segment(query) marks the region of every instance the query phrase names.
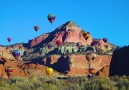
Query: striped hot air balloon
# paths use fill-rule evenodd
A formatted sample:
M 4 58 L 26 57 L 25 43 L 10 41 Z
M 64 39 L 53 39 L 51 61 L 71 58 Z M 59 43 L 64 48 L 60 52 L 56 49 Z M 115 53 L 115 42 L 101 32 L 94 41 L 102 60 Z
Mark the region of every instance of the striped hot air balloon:
M 5 69 L 6 74 L 9 76 L 11 75 L 13 71 L 13 67 L 11 66 L 7 66 Z
M 84 31 L 83 36 L 85 39 L 86 40 L 90 37 L 90 33 L 89 32 L 85 32 Z
M 53 23 L 56 18 L 54 14 L 49 14 L 48 17 L 47 17 L 51 24 L 52 23 Z

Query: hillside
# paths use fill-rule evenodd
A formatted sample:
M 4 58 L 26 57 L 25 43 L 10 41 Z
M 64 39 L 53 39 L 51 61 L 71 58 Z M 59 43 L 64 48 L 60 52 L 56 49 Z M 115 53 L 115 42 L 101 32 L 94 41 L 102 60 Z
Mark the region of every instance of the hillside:
M 7 58 L 13 62 L 16 61 L 16 60 L 12 54 L 13 51 L 16 50 L 20 50 L 20 54 L 19 61 L 23 62 L 24 63 L 17 66 L 24 71 L 30 71 L 32 66 L 33 68 L 32 73 L 35 68 L 37 68 L 41 70 L 41 72 L 39 70 L 40 74 L 43 70 L 45 70 L 45 66 L 47 66 L 51 67 L 56 71 L 66 74 L 88 74 L 88 68 L 89 62 L 86 58 L 87 53 L 92 52 L 93 54 L 93 52 L 97 54 L 96 58 L 92 63 L 92 65 L 95 69 L 96 67 L 96 72 L 105 67 L 110 65 L 111 57 L 111 56 L 113 52 L 116 48 L 117 47 L 109 42 L 105 42 L 101 39 L 94 39 L 89 31 L 85 31 L 81 28 L 77 26 L 74 22 L 70 21 L 69 21 L 64 24 L 58 27 L 53 31 L 49 33 L 43 34 L 42 35 L 32 39 L 33 40 L 29 40 L 28 43 L 20 43 L 12 45 L 6 46 L 0 46 L 0 55 L 3 59 L 3 57 Z M 72 57 L 73 61 L 72 65 L 69 65 L 68 59 Z M 89 34 L 88 38 L 84 37 L 85 32 Z M 57 45 L 57 41 L 59 41 L 58 43 Z

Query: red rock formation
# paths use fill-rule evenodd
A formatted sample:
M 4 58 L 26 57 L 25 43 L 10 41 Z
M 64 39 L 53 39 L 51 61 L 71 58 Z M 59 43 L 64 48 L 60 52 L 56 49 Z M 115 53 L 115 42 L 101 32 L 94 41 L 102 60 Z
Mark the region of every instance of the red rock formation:
M 98 71 L 96 75 L 101 76 L 109 76 L 109 66 L 106 66 L 104 67 Z
M 74 24 L 74 23 L 70 21 L 66 23 L 56 29 L 55 30 L 55 31 L 50 33 L 50 35 L 48 34 L 44 34 L 31 40 L 29 40 L 28 44 L 29 42 L 29 47 L 33 47 L 39 44 L 47 43 L 50 42 L 54 42 L 58 40 L 62 41 L 63 42 L 73 42 L 75 43 L 80 42 L 84 45 L 90 45 L 92 41 L 92 36 L 90 36 L 86 41 L 84 38 L 82 32 L 81 34 L 82 30 L 82 29 Z M 52 40 L 48 39 L 51 37 Z M 46 39 L 47 39 L 47 41 L 43 41 Z
M 44 34 L 42 35 L 37 37 L 31 40 L 29 40 L 28 44 L 29 46 L 27 47 L 32 47 L 37 45 L 41 43 L 42 41 L 43 43 L 43 39 L 44 40 L 50 35 L 48 34 Z
M 73 61 L 72 65 L 68 68 L 67 68 L 68 70 L 68 74 L 84 74 L 88 73 L 89 65 L 88 60 L 86 60 L 86 55 L 81 55 L 83 54 L 77 55 L 74 54 L 70 56 L 73 60 Z M 62 57 L 57 55 L 52 55 L 52 56 L 48 58 L 44 58 L 42 61 L 44 62 L 44 65 L 55 67 L 55 69 L 60 70 L 61 67 L 61 69 L 64 68 L 64 69 L 68 66 L 65 64 L 69 64 L 65 62 L 67 62 L 67 58 L 64 57 L 64 59 L 62 55 Z M 98 71 L 102 68 L 110 64 L 111 56 L 105 55 L 97 55 L 96 58 L 92 64 L 92 68 L 93 67 Z M 58 65 L 59 64 L 61 65 Z
M 25 72 L 18 67 L 17 68 L 17 64 L 9 60 L 10 59 L 0 57 L 0 77 L 4 78 L 8 78 L 8 77 L 5 71 L 5 67 L 8 66 L 12 66 L 13 68 L 13 72 L 10 77 L 17 76 L 19 76 L 26 77 L 27 75 Z

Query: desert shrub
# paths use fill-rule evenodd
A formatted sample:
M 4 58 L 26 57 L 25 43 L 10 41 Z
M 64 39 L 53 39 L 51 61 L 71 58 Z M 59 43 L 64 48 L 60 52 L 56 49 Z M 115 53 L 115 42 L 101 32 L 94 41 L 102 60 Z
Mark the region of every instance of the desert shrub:
M 0 90 L 129 90 L 129 77 L 125 76 L 120 76 L 122 77 L 116 76 L 112 77 L 108 78 L 110 77 L 96 77 L 88 79 L 89 78 L 83 77 L 70 77 L 64 80 L 60 80 L 56 79 L 48 78 L 41 76 L 43 77 L 31 77 L 27 78 L 15 77 L 8 79 L 3 80 L 2 78 L 0 81 Z
M 100 78 L 97 78 L 87 82 L 84 87 L 84 89 L 89 90 L 112 90 L 113 88 L 112 83 L 108 77 L 104 77 Z

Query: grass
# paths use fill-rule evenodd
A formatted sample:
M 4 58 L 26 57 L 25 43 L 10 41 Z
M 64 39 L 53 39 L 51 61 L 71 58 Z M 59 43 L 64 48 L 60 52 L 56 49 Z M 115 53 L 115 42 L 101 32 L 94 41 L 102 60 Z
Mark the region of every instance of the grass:
M 110 77 L 94 77 L 94 79 L 91 78 L 89 79 L 85 77 L 70 77 L 66 79 L 68 80 L 62 80 L 54 79 L 43 76 L 41 77 L 31 77 L 27 78 L 15 77 L 8 79 L 2 80 L 4 79 L 0 79 L 0 90 L 129 90 L 129 77 L 125 76 L 120 76 L 122 77 L 116 76 L 112 77 L 108 78 Z

